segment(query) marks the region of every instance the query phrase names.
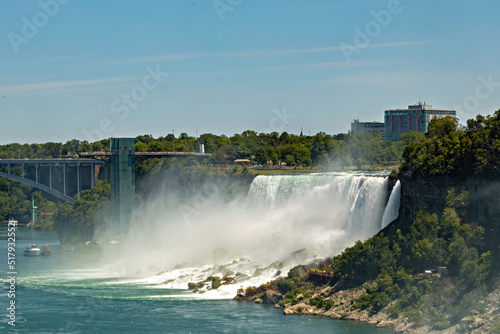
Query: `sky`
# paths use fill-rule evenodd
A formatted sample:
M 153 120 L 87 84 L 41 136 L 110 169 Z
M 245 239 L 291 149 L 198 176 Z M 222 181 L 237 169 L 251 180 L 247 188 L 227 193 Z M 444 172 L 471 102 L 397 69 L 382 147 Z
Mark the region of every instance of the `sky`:
M 500 108 L 500 44 L 499 1 L 435 0 L 165 0 L 126 1 L 122 0 L 56 0 L 22 1 L 0 0 L 0 144 L 21 143 L 65 142 L 72 139 L 94 141 L 111 137 L 133 137 L 146 134 L 156 137 L 184 133 L 193 136 L 205 133 L 232 135 L 247 130 L 261 132 L 316 133 L 322 131 L 329 134 L 346 133 L 354 119 L 383 122 L 384 110 L 406 107 L 421 100 L 438 108 L 453 108 L 462 123 L 478 114 L 487 115 Z

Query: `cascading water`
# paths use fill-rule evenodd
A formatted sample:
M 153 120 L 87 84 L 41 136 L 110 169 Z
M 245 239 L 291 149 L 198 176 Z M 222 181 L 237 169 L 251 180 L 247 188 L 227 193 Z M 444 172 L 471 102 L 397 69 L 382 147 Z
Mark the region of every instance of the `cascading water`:
M 382 220 L 382 224 L 381 228 L 383 229 L 393 221 L 398 218 L 401 198 L 401 184 L 399 179 L 394 186 L 386 206 Z
M 348 231 L 353 237 L 371 235 L 378 231 L 376 223 L 382 217 L 385 198 L 386 179 L 379 177 L 370 177 L 359 175 L 332 173 L 323 173 L 319 174 L 263 176 L 258 176 L 253 182 L 250 188 L 247 200 L 252 206 L 266 209 L 274 213 L 279 212 L 285 216 L 289 216 L 292 224 L 296 221 L 307 222 L 311 228 L 315 228 L 327 232 L 331 229 L 344 232 Z
M 186 203 L 162 202 L 153 203 L 136 216 L 142 218 L 132 223 L 124 240 L 108 247 L 108 264 L 103 270 L 104 275 L 119 277 L 133 277 L 134 282 L 151 284 L 168 288 L 187 288 L 187 282 L 203 282 L 210 276 L 234 276 L 234 284 L 224 285 L 213 291 L 209 285 L 200 286 L 205 298 L 234 297 L 238 288 L 264 283 L 280 275 L 285 275 L 292 266 L 335 255 L 358 240 L 364 240 L 380 230 L 387 196 L 387 177 L 359 175 L 345 173 L 312 173 L 314 174 L 257 176 L 251 185 L 246 199 L 225 203 L 215 196 L 205 199 L 204 204 L 186 217 Z
M 310 319 L 304 322 L 300 317 L 283 320 L 281 312 L 257 308 L 251 303 L 237 304 L 219 299 L 232 299 L 240 288 L 259 285 L 285 275 L 294 266 L 336 255 L 356 240 L 369 238 L 380 229 L 387 191 L 386 177 L 338 173 L 323 173 L 302 175 L 258 176 L 253 182 L 245 199 L 225 200 L 224 184 L 200 184 L 195 196 L 192 188 L 176 188 L 166 181 L 165 188 L 138 210 L 127 231 L 110 224 L 109 230 L 98 230 L 95 234 L 103 252 L 100 263 L 92 262 L 92 268 L 79 268 L 90 259 L 76 249 L 69 262 L 66 254 L 59 248 L 56 235 L 52 232 L 16 230 L 16 241 L 21 245 L 35 233 L 40 244 L 50 243 L 55 252 L 49 257 L 16 257 L 16 268 L 20 270 L 15 279 L 17 328 L 20 332 L 55 333 L 97 332 L 110 333 L 137 332 L 201 332 L 205 333 L 238 332 L 348 332 L 370 333 L 384 331 L 370 327 L 358 330 L 359 325 L 343 322 L 315 325 L 320 319 Z M 8 241 L 0 237 L 0 256 L 7 259 Z M 6 270 L 0 269 L 4 285 L 13 289 Z M 5 289 L 0 305 L 5 311 L 9 300 Z M 0 332 L 4 333 L 8 325 L 0 322 Z M 7 235 L 7 228 L 0 226 L 0 235 Z M 391 196 L 391 203 L 397 200 Z

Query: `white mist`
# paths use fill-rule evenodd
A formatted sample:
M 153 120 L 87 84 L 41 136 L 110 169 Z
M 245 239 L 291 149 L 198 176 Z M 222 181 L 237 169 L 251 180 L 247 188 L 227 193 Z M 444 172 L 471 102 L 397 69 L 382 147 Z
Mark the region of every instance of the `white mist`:
M 135 281 L 170 288 L 187 288 L 187 283 L 203 281 L 209 276 L 221 276 L 240 273 L 235 283 L 204 293 L 203 298 L 233 298 L 238 287 L 254 286 L 268 281 L 277 276 L 283 276 L 295 265 L 336 255 L 356 241 L 370 237 L 380 230 L 387 196 L 387 178 L 343 173 L 315 173 L 313 174 L 261 176 L 254 179 L 246 198 L 236 198 L 229 202 L 222 200 L 221 191 L 224 185 L 215 184 L 200 190 L 198 196 L 182 200 L 172 195 L 178 189 L 165 189 L 155 199 L 136 211 L 132 222 L 123 236 L 114 244 L 109 244 L 110 236 L 120 233 L 101 234 L 100 244 L 104 246 L 106 263 L 103 274 L 111 276 L 132 277 Z

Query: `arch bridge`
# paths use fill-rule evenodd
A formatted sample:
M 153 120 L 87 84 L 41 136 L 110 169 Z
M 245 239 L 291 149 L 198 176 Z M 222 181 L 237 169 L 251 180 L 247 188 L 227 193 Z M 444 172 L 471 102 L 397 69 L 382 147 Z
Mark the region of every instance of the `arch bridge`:
M 96 182 L 99 172 L 100 166 L 105 164 L 105 161 L 94 159 L 0 159 L 0 176 L 12 180 L 23 183 L 45 192 L 71 204 L 75 204 L 76 200 L 72 195 L 77 195 L 77 199 L 81 191 L 93 188 Z
M 110 152 L 80 152 L 78 158 L 58 159 L 0 159 L 0 176 L 9 179 L 26 184 L 50 194 L 64 201 L 75 204 L 77 200 L 72 196 L 79 198 L 81 190 L 92 189 L 95 185 L 96 181 L 101 178 L 101 167 L 109 163 L 109 178 L 111 186 L 111 204 L 113 218 L 121 222 L 131 218 L 131 209 L 135 206 L 135 157 L 193 157 L 202 158 L 209 157 L 210 153 L 205 153 L 202 144 L 199 152 L 135 152 L 135 138 L 110 138 Z

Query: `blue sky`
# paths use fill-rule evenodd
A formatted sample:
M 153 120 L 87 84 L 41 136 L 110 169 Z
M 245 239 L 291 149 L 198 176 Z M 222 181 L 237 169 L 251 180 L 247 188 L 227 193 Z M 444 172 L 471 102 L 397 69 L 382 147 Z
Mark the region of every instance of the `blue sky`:
M 0 0 L 0 105 L 1 119 L 0 144 L 15 142 L 27 143 L 53 141 L 64 142 L 73 138 L 90 141 L 115 136 L 153 135 L 210 133 L 232 135 L 248 129 L 259 132 L 282 131 L 299 134 L 302 126 L 305 133 L 322 131 L 332 134 L 347 132 L 354 117 L 363 121 L 383 121 L 384 109 L 402 108 L 421 99 L 438 108 L 455 108 L 462 122 L 479 114 L 489 114 L 500 108 L 500 24 L 498 20 L 500 2 L 491 0 L 477 2 L 461 0 L 454 1 L 412 0 L 369 0 L 348 1 L 326 0 L 162 0 L 138 1 L 56 0 L 22 1 Z

